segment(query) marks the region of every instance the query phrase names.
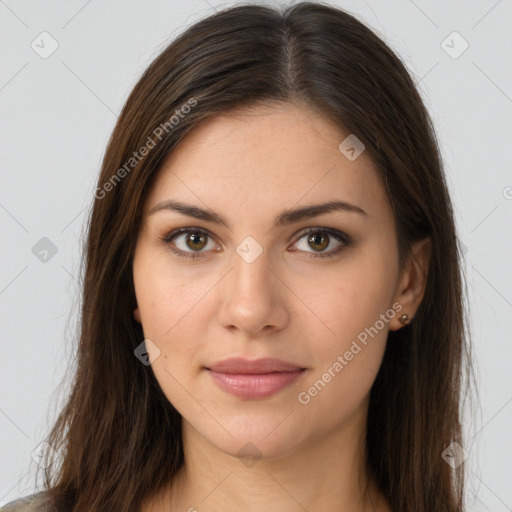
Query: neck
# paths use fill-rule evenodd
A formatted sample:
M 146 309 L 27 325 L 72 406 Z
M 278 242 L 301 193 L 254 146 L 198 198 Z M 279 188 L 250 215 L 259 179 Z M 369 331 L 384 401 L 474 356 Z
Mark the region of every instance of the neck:
M 143 512 L 214 511 L 233 512 L 243 510 L 249 512 L 261 511 L 270 512 L 286 511 L 309 512 L 390 512 L 389 506 L 369 477 L 365 465 L 365 435 L 366 409 L 362 408 L 339 429 L 287 451 L 283 450 L 282 455 L 278 457 L 246 461 L 217 449 L 184 419 L 182 428 L 185 462 L 170 488 L 163 494 L 154 509 L 149 507 Z

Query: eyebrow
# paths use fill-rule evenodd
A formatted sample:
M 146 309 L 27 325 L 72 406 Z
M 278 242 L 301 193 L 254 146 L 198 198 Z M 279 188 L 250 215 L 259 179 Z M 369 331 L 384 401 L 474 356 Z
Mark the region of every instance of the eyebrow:
M 319 216 L 328 213 L 339 211 L 343 211 L 357 213 L 367 217 L 369 215 L 362 208 L 344 201 L 337 200 L 326 203 L 311 205 L 295 209 L 284 210 L 276 219 L 274 223 L 274 228 L 289 225 L 307 219 Z M 149 211 L 149 216 L 159 211 L 166 210 L 176 211 L 181 214 L 199 219 L 205 221 L 223 225 L 229 229 L 231 229 L 227 220 L 212 210 L 199 208 L 199 207 L 172 200 L 161 201 Z

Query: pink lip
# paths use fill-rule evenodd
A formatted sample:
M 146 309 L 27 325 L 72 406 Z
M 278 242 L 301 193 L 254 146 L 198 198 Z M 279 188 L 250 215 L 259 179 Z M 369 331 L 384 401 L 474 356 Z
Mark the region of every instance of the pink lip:
M 265 358 L 252 361 L 241 358 L 230 358 L 212 365 L 206 369 L 220 389 L 240 398 L 251 399 L 265 398 L 274 394 L 296 381 L 304 373 L 305 369 L 288 362 L 272 358 Z

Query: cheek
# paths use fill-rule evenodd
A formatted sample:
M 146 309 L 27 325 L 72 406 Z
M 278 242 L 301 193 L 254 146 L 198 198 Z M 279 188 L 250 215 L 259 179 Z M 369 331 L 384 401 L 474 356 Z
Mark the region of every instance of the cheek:
M 195 279 L 191 272 L 185 272 L 170 265 L 168 257 L 163 253 L 151 254 L 150 249 L 142 248 L 134 259 L 133 272 L 135 290 L 137 302 L 140 312 L 145 335 L 149 338 L 153 337 L 165 343 L 173 338 L 175 333 L 179 330 L 188 313 L 192 311 L 197 315 L 196 305 L 201 301 L 201 297 L 208 291 L 208 283 L 200 279 Z
M 190 387 L 193 375 L 192 368 L 199 368 L 202 362 L 197 359 L 204 351 L 201 345 L 208 337 L 200 331 L 205 324 L 202 317 L 204 311 L 202 298 L 214 284 L 213 277 L 195 280 L 185 272 L 176 272 L 164 255 L 155 256 L 147 250 L 141 249 L 134 259 L 133 274 L 136 297 L 141 316 L 144 338 L 151 340 L 154 346 L 146 342 L 146 348 L 150 354 L 151 368 L 162 390 L 169 400 L 175 403 L 186 402 L 186 396 L 181 397 L 180 390 Z
M 310 375 L 300 390 L 303 394 L 299 403 L 310 406 L 320 414 L 326 414 L 333 403 L 340 405 L 334 414 L 339 420 L 356 407 L 369 392 L 380 367 L 384 353 L 390 321 L 394 315 L 390 302 L 393 290 L 393 273 L 387 270 L 392 261 L 376 260 L 370 256 L 366 258 L 360 256 L 357 261 L 349 262 L 328 278 L 317 281 L 319 285 L 315 294 L 309 293 L 308 304 L 318 315 L 323 323 L 317 322 L 319 335 L 312 340 L 310 346 L 317 363 Z
M 207 286 L 202 286 L 199 281 L 192 281 L 181 272 L 173 272 L 165 257 L 153 257 L 148 254 L 146 259 L 141 252 L 140 258 L 134 260 L 134 282 L 138 306 L 140 310 L 144 337 L 154 343 L 153 350 L 155 356 L 151 356 L 151 344 L 146 344 L 152 362 L 150 367 L 162 391 L 169 401 L 181 412 L 190 401 L 190 396 L 184 390 L 192 388 L 194 375 L 191 369 L 199 364 L 196 360 L 198 353 L 203 353 L 200 344 L 206 338 L 198 332 L 203 322 L 201 316 L 201 298 L 207 291 Z
M 377 303 L 368 304 L 366 297 L 353 296 L 353 301 L 340 301 L 337 308 L 333 308 L 330 324 L 336 334 L 323 335 L 312 347 L 316 362 L 315 366 L 296 393 L 297 402 L 306 414 L 304 418 L 306 423 L 311 422 L 310 428 L 316 428 L 314 418 L 323 418 L 324 428 L 328 430 L 335 427 L 344 421 L 362 406 L 371 389 L 381 365 L 387 341 L 388 325 L 380 320 L 380 314 L 386 312 L 386 307 L 379 307 Z M 339 308 L 340 303 L 346 306 L 345 311 Z M 380 322 L 376 327 L 376 322 Z
M 314 326 L 320 340 L 325 340 L 314 345 L 315 352 L 328 353 L 341 350 L 367 328 L 373 326 L 390 307 L 394 289 L 394 274 L 388 270 L 392 262 L 383 259 L 375 260 L 368 251 L 344 261 L 339 265 L 322 274 L 314 276 L 303 273 L 301 278 L 296 280 L 294 291 L 298 297 L 302 299 L 311 313 L 299 321 Z

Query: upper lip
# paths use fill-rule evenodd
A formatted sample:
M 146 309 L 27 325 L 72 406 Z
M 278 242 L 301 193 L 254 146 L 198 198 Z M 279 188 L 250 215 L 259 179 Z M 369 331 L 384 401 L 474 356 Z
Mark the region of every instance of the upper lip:
M 305 369 L 297 365 L 277 358 L 262 358 L 254 360 L 250 360 L 240 357 L 233 357 L 215 363 L 206 367 L 207 369 L 222 373 L 241 374 L 260 374 L 280 372 L 287 372 Z

